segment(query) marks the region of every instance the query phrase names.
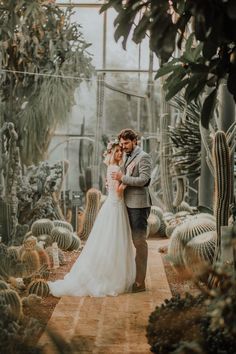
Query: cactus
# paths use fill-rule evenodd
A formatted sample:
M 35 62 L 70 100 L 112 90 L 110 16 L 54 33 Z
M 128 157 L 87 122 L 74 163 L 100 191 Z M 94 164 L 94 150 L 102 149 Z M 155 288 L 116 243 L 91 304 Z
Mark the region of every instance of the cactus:
M 23 241 L 23 249 L 30 250 L 30 249 L 34 249 L 37 243 L 37 238 L 33 236 L 29 236 L 28 238 Z
M 98 212 L 99 210 L 100 203 L 101 193 L 100 191 L 94 188 L 90 188 L 92 189 L 89 189 L 86 195 L 86 204 L 82 228 L 78 236 L 83 240 L 86 240 L 88 237 L 92 228 Z
M 54 225 L 52 221 L 48 219 L 40 219 L 35 221 L 34 221 L 31 227 L 32 234 L 37 237 L 43 234 L 47 234 L 50 235 L 52 230 L 54 227 Z
M 52 230 L 51 234 L 53 241 L 53 242 L 57 242 L 59 248 L 63 250 L 67 250 L 70 246 L 72 241 L 72 233 L 68 230 L 66 228 L 60 227 L 56 227 Z
M 0 280 L 0 291 L 3 290 L 5 290 L 9 288 L 9 286 L 4 280 Z
M 39 256 L 40 266 L 45 265 L 49 267 L 50 267 L 50 260 L 48 254 L 45 250 L 46 249 L 41 248 L 38 244 L 37 246 L 36 244 L 35 249 L 37 252 Z
M 59 220 L 55 220 L 53 221 L 54 227 L 61 227 L 66 229 L 70 231 L 71 232 L 73 232 L 73 228 L 71 224 L 65 221 Z
M 70 247 L 66 250 L 69 251 L 77 250 L 79 249 L 81 245 L 81 241 L 79 237 L 78 238 L 77 234 L 72 234 L 72 241 Z
M 217 238 L 216 231 L 209 231 L 195 237 L 190 241 L 187 244 L 184 249 L 183 256 L 184 262 L 187 268 L 194 273 L 199 273 L 203 265 L 208 265 L 213 262 L 215 247 Z
M 52 236 L 50 235 L 41 235 L 39 236 L 38 237 L 38 241 L 42 241 L 44 244 L 44 248 L 45 248 L 52 245 L 53 241 Z
M 17 292 L 11 289 L 5 289 L 0 291 L 0 304 L 2 304 L 9 305 L 10 311 L 11 314 L 14 319 L 19 320 L 22 316 L 22 303 L 20 298 Z
M 177 189 L 176 194 L 174 199 L 173 204 L 174 207 L 178 207 L 183 201 L 184 200 L 185 188 L 186 188 L 185 186 L 186 182 L 185 178 L 181 177 L 177 177 L 177 181 L 176 186 Z
M 223 131 L 216 132 L 213 147 L 214 174 L 215 178 L 215 184 L 214 207 L 214 213 L 216 217 L 217 240 L 215 256 L 215 261 L 218 261 L 220 257 L 221 245 L 221 226 L 228 226 L 229 210 L 229 206 L 232 199 L 232 186 L 231 169 L 231 165 L 230 150 L 227 142 L 226 135 Z
M 29 285 L 27 289 L 29 295 L 30 294 L 34 294 L 38 296 L 43 298 L 48 296 L 50 292 L 48 282 L 43 279 L 36 279 L 38 280 L 33 280 Z
M 13 246 L 9 247 L 8 247 L 7 251 L 8 255 L 9 258 L 16 262 L 18 262 L 20 260 L 19 251 L 19 247 Z
M 151 206 L 151 210 L 150 213 L 156 215 L 157 215 L 160 220 L 160 222 L 163 218 L 163 210 L 159 207 L 155 206 Z
M 193 213 L 193 209 L 192 208 L 187 202 L 183 201 L 178 205 L 177 210 L 177 212 L 184 211 L 186 211 L 190 213 Z
M 166 225 L 164 221 L 165 220 L 161 220 L 161 223 L 158 231 L 158 235 L 161 237 L 165 237 L 166 235 Z
M 36 295 L 37 294 L 30 294 L 26 297 L 23 297 L 22 300 L 22 304 L 24 307 L 28 307 L 28 308 L 33 310 L 41 304 L 42 300 L 42 298 L 41 297 Z
M 168 248 L 168 254 L 170 258 L 172 264 L 177 267 L 181 266 L 183 267 L 185 266 L 183 258 L 183 252 L 185 247 L 188 242 L 196 236 L 208 231 L 212 231 L 215 230 L 215 222 L 209 219 L 192 216 L 187 218 L 186 220 L 176 227 L 171 236 L 170 241 Z
M 157 234 L 158 231 L 160 227 L 161 223 L 161 222 L 158 216 L 154 214 L 150 213 L 150 214 L 147 221 L 149 226 L 149 236 L 153 236 L 153 235 Z
M 60 266 L 67 264 L 66 263 L 65 257 L 63 252 L 59 249 L 58 248 L 58 252 L 59 262 Z M 50 261 L 50 266 L 53 266 L 53 253 L 52 246 L 49 246 L 45 249 L 49 257 Z
M 27 276 L 33 274 L 33 273 L 38 271 L 40 267 L 40 261 L 39 256 L 36 250 L 29 249 L 24 249 L 24 246 L 23 249 L 21 252 L 21 254 L 20 259 L 24 266 L 24 275 Z

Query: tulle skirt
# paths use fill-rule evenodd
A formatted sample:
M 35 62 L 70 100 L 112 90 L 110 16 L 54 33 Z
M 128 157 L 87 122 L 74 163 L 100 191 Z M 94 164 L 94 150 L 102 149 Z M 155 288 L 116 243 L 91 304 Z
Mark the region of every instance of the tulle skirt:
M 60 297 L 64 295 L 75 296 L 92 296 L 97 297 L 109 295 L 113 296 L 130 291 L 135 278 L 135 260 L 130 227 L 126 208 L 122 199 L 115 198 L 111 196 L 107 198 L 99 212 L 84 248 L 68 274 L 62 280 L 58 280 L 54 282 L 48 282 L 51 293 L 55 296 Z

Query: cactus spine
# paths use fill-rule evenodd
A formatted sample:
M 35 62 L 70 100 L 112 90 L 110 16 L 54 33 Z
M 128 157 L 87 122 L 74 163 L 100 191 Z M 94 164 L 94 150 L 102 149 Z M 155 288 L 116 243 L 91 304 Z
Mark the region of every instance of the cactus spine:
M 80 248 L 81 242 L 80 238 L 75 234 L 72 234 L 72 241 L 70 247 L 66 250 L 70 251 L 77 250 Z
M 26 276 L 30 275 L 39 270 L 40 266 L 40 261 L 39 256 L 36 250 L 30 249 L 23 249 L 21 255 L 20 259 L 24 266 L 24 272 Z
M 230 154 L 230 150 L 226 138 L 226 134 L 222 131 L 216 132 L 213 147 L 213 154 L 215 182 L 215 190 L 214 207 L 214 211 L 216 218 L 217 239 L 216 248 L 214 260 L 218 261 L 220 257 L 221 243 L 221 226 L 228 226 L 229 211 L 229 207 L 231 199 L 232 188 L 231 167 Z
M 59 220 L 55 220 L 53 221 L 54 227 L 62 227 L 70 231 L 71 232 L 73 232 L 73 228 L 71 224 L 65 221 Z

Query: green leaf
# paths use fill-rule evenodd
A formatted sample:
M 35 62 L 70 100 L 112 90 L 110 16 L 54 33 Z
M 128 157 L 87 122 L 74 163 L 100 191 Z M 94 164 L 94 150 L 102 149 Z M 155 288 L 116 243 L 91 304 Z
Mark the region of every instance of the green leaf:
M 186 86 L 189 80 L 188 78 L 185 79 L 179 82 L 175 85 L 171 87 L 171 88 L 166 95 L 166 100 L 168 101 L 172 98 L 183 89 L 184 86 Z
M 175 65 L 174 63 L 170 65 L 168 62 L 167 64 L 165 64 L 159 69 L 158 70 L 156 76 L 155 74 L 155 79 L 157 79 L 175 70 L 177 69 L 175 68 L 182 67 L 182 65 Z
M 208 129 L 209 127 L 209 123 L 213 115 L 216 102 L 217 92 L 218 87 L 212 91 L 204 101 L 201 113 L 201 123 L 204 128 Z

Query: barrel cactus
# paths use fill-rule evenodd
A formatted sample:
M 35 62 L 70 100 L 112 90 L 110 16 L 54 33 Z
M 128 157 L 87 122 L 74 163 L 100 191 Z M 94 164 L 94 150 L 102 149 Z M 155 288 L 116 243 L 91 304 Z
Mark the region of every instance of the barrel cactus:
M 5 289 L 0 291 L 0 304 L 9 305 L 10 312 L 13 318 L 17 320 L 21 318 L 22 316 L 22 303 L 20 298 L 17 292 L 11 289 Z
M 54 227 L 61 227 L 66 229 L 70 231 L 71 232 L 73 232 L 73 228 L 71 224 L 65 221 L 59 220 L 55 220 L 53 221 Z
M 81 245 L 81 241 L 79 237 L 77 236 L 78 235 L 73 233 L 72 236 L 72 241 L 70 247 L 66 250 L 69 251 L 77 250 L 79 249 Z
M 49 267 L 50 267 L 50 260 L 48 254 L 45 250 L 45 249 L 41 247 L 37 244 L 35 248 L 35 249 L 37 252 L 39 257 L 40 265 L 41 266 L 45 264 L 46 265 Z
M 53 241 L 52 236 L 50 235 L 46 235 L 44 234 L 37 237 L 38 241 L 42 241 L 44 245 L 44 249 L 45 248 L 52 245 Z
M 212 264 L 214 256 L 215 249 L 217 236 L 216 231 L 209 231 L 195 237 L 187 243 L 184 249 L 183 253 L 183 257 L 185 265 L 189 270 L 195 274 L 199 273 L 201 271 L 202 267 L 208 265 Z
M 41 219 L 34 221 L 34 222 L 31 227 L 32 234 L 37 237 L 43 234 L 48 234 L 49 236 L 51 232 L 54 227 L 54 226 L 53 222 L 49 219 Z
M 8 253 L 8 257 L 14 261 L 16 262 L 19 261 L 20 258 L 19 253 L 19 247 L 15 246 L 10 246 L 7 251 Z
M 4 280 L 0 280 L 0 291 L 3 290 L 5 290 L 9 288 L 9 286 Z
M 158 217 L 161 221 L 163 218 L 163 212 L 161 208 L 156 206 L 151 206 L 151 210 L 150 213 L 158 216 Z
M 187 218 L 186 220 L 176 227 L 171 236 L 170 241 L 168 248 L 168 254 L 172 264 L 177 267 L 185 267 L 183 256 L 183 252 L 185 247 L 188 242 L 196 236 L 208 231 L 212 231 L 216 229 L 215 222 L 209 219 L 192 216 Z
M 38 296 L 43 298 L 48 296 L 50 292 L 48 282 L 43 279 L 35 279 L 37 280 L 33 280 L 29 285 L 27 290 L 28 292 L 28 294 L 34 294 Z
M 53 241 L 53 242 L 57 242 L 58 247 L 63 250 L 67 250 L 70 246 L 72 241 L 72 234 L 68 229 L 61 227 L 56 227 L 52 229 L 51 234 Z
M 161 223 L 161 222 L 158 216 L 155 214 L 150 213 L 150 214 L 147 221 L 149 226 L 149 236 L 152 236 L 156 235 L 160 227 Z
M 85 208 L 83 221 L 82 228 L 79 234 L 80 239 L 85 240 L 87 239 L 93 226 L 95 220 L 100 207 L 101 192 L 94 188 L 90 188 L 92 189 L 89 189 L 86 195 L 86 204 Z

